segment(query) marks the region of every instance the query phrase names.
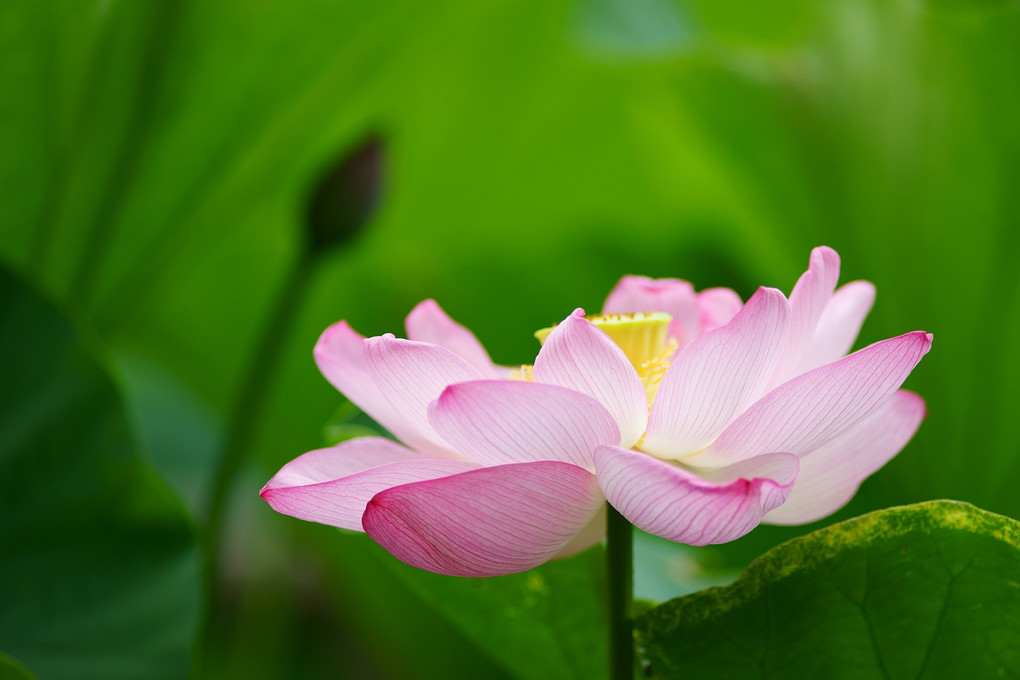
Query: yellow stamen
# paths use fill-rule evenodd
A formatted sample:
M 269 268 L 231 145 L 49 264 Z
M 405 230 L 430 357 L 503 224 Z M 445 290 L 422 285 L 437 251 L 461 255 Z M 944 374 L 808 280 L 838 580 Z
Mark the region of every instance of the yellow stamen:
M 672 319 L 670 315 L 660 312 L 644 312 L 632 314 L 603 314 L 586 316 L 587 320 L 607 334 L 624 352 L 637 371 L 646 363 L 659 360 L 668 342 L 668 326 Z M 542 344 L 554 328 L 546 328 L 536 332 L 535 336 Z
M 660 384 L 670 365 L 670 360 L 678 346 L 675 340 L 671 340 L 668 346 L 655 358 L 644 363 L 638 370 L 638 375 L 645 389 L 649 408 L 652 404 Z
M 584 317 L 590 322 L 608 335 L 611 340 L 620 347 L 634 368 L 645 390 L 648 406 L 650 410 L 662 380 L 669 368 L 671 359 L 678 348 L 676 340 L 668 337 L 669 325 L 672 319 L 670 315 L 660 312 L 646 312 L 633 314 L 603 314 Z M 525 366 L 511 372 L 510 378 L 517 380 L 533 380 L 531 366 Z M 535 336 L 543 345 L 554 328 L 546 328 L 536 332 Z M 643 434 L 634 447 L 639 449 L 644 440 Z
M 521 365 L 520 369 L 512 369 L 508 377 L 511 380 L 534 382 L 533 373 L 533 365 Z

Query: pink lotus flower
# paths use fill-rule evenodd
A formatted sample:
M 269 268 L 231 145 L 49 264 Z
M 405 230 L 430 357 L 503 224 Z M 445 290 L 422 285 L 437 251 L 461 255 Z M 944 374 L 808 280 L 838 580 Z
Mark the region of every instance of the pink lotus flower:
M 462 576 L 489 576 L 522 571 L 591 546 L 604 538 L 605 500 L 642 530 L 691 545 L 727 542 L 743 535 L 762 522 L 803 523 L 826 516 L 847 502 L 861 482 L 907 444 L 926 413 L 923 400 L 899 387 L 931 345 L 931 335 L 918 331 L 883 341 L 846 356 L 874 299 L 873 285 L 859 280 L 836 290 L 840 261 L 834 250 L 817 247 L 788 301 L 778 289 L 760 288 L 745 305 L 732 290 L 714 289 L 697 294 L 686 281 L 624 277 L 607 299 L 603 315 L 588 320 L 579 309 L 555 327 L 537 334 L 544 342 L 534 364 L 514 371 L 494 365 L 474 335 L 448 317 L 433 300 L 424 301 L 407 316 L 407 341 L 388 335 L 364 339 L 342 321 L 326 330 L 314 350 L 318 366 L 331 383 L 406 445 L 372 436 L 304 454 L 282 468 L 260 493 L 275 510 L 298 518 L 365 532 L 399 559 L 429 571 Z

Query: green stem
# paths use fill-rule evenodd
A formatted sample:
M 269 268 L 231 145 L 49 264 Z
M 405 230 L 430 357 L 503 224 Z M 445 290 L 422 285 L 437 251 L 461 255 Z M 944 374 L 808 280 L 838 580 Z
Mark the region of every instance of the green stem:
M 221 455 L 213 478 L 207 507 L 204 539 L 206 558 L 205 570 L 206 610 L 202 624 L 204 629 L 199 637 L 199 657 L 205 661 L 202 639 L 208 637 L 213 623 L 220 614 L 216 597 L 226 509 L 236 477 L 250 451 L 253 437 L 274 377 L 276 366 L 304 294 L 313 269 L 314 257 L 304 253 L 294 265 L 268 318 L 239 390 L 230 419 Z
M 311 258 L 303 257 L 297 261 L 291 271 L 262 332 L 256 351 L 248 368 L 229 421 L 225 443 L 213 481 L 207 519 L 210 535 L 218 546 L 223 520 L 223 513 L 232 483 L 247 453 L 275 372 L 276 366 L 307 285 L 311 268 Z
M 608 509 L 607 526 L 607 570 L 609 591 L 609 680 L 633 680 L 634 664 L 633 619 L 633 525 L 610 505 Z

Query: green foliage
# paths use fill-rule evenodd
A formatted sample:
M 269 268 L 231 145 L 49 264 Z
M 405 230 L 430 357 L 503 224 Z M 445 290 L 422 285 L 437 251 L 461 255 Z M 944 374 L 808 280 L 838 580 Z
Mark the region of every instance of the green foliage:
M 1009 58 L 1020 32 L 1020 11 L 1008 3 L 783 2 L 758 19 L 741 2 L 491 3 L 467 11 L 459 4 L 297 2 L 114 3 L 93 22 L 89 2 L 60 13 L 37 1 L 4 3 L 6 89 L 17 93 L 0 128 L 0 176 L 8 189 L 0 252 L 76 307 L 118 354 L 129 351 L 165 367 L 215 413 L 229 413 L 253 345 L 305 237 L 309 198 L 326 170 L 374 132 L 384 141 L 388 193 L 358 242 L 322 262 L 295 322 L 257 439 L 266 472 L 311 445 L 338 402 L 309 360 L 309 349 L 322 328 L 341 317 L 368 335 L 400 329 L 402 317 L 421 297 L 433 296 L 482 337 L 502 363 L 528 362 L 536 348 L 530 332 L 562 317 L 578 304 L 594 310 L 617 277 L 627 272 L 688 277 L 702 287 L 728 284 L 748 295 L 760 282 L 789 289 L 813 245 L 829 242 L 844 254 L 845 277 L 875 280 L 880 298 L 862 339 L 868 342 L 917 327 L 936 332 L 936 347 L 909 384 L 928 398 L 933 415 L 912 447 L 865 491 L 855 510 L 932 497 L 958 497 L 1013 515 L 1020 507 L 1003 480 L 1020 471 L 1009 415 L 1017 405 L 1010 389 L 1020 371 L 1006 343 L 1013 332 L 977 337 L 988 318 L 1020 319 L 1011 264 L 1018 128 L 1015 60 Z M 687 35 L 680 49 L 639 50 L 666 29 Z M 588 49 L 606 34 L 635 48 L 622 56 Z M 981 467 L 969 463 L 971 450 L 984 450 Z
M 181 507 L 138 454 L 113 383 L 85 350 L 70 324 L 23 283 L 0 268 L 0 372 L 5 378 L 0 400 L 0 494 L 7 508 L 0 531 L 0 646 L 45 678 L 77 680 L 172 678 L 184 675 L 199 608 L 198 556 L 195 539 Z
M 606 645 L 607 631 L 605 551 L 598 546 L 570 559 L 548 563 L 522 574 L 482 579 L 465 579 L 438 575 L 415 569 L 389 558 L 383 563 L 425 601 L 449 618 L 471 642 L 494 657 L 516 678 L 542 680 L 566 679 L 581 680 L 606 676 L 607 670 Z
M 644 613 L 637 622 L 637 643 L 650 665 L 651 677 L 668 678 L 910 678 L 940 679 L 1009 677 L 1020 668 L 1020 522 L 956 502 L 938 501 L 874 512 L 785 543 L 764 554 L 731 586 L 714 588 L 671 601 Z
M 35 676 L 22 665 L 7 655 L 0 652 L 0 680 L 37 680 Z

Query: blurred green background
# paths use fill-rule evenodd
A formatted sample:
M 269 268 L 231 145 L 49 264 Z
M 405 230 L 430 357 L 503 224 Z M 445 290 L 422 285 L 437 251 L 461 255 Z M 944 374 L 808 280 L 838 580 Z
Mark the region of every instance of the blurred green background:
M 0 648 L 43 678 L 182 677 L 230 678 L 588 677 L 599 656 L 581 630 L 600 617 L 598 551 L 524 576 L 485 582 L 436 577 L 404 568 L 366 539 L 274 514 L 256 493 L 286 460 L 365 423 L 318 374 L 310 354 L 319 332 L 342 317 L 365 335 L 402 331 L 403 316 L 421 299 L 431 296 L 480 337 L 500 364 L 529 362 L 538 347 L 531 334 L 580 306 L 594 312 L 621 274 L 673 276 L 749 294 L 760 284 L 790 290 L 814 245 L 829 244 L 843 256 L 843 280 L 870 279 L 879 289 L 861 344 L 920 328 L 935 333 L 934 349 L 906 384 L 926 397 L 931 415 L 908 448 L 870 481 L 839 517 L 927 499 L 952 498 L 1020 517 L 1017 411 L 1020 407 L 1020 282 L 1015 265 L 1020 194 L 1020 4 L 1005 1 L 615 0 L 456 2 L 283 0 L 0 0 L 0 257 L 6 267 L 1 471 L 15 521 L 0 531 L 4 612 L 0 617 Z M 659 600 L 730 579 L 767 547 L 816 527 L 763 528 L 728 546 L 693 550 L 643 537 L 638 542 L 638 595 Z M 356 232 L 328 243 L 309 235 L 324 191 L 342 199 L 325 212 Z M 114 423 L 92 439 L 92 408 Z M 112 598 L 128 605 L 97 618 L 94 609 Z M 519 626 L 513 634 L 485 627 L 496 619 Z M 206 530 L 220 495 L 221 529 Z M 71 532 L 67 516 L 89 517 Z

